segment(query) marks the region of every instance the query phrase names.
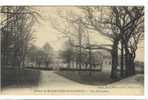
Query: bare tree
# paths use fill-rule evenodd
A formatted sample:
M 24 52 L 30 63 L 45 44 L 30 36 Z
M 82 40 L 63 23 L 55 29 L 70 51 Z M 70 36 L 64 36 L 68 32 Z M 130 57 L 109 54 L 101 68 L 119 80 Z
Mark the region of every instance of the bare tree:
M 120 6 L 120 7 L 115 6 L 111 7 L 99 7 L 95 6 L 93 7 L 78 7 L 85 13 L 81 16 L 76 16 L 71 17 L 72 15 L 72 13 L 70 17 L 68 16 L 64 17 L 65 20 L 71 23 L 69 26 L 77 25 L 82 27 L 81 28 L 85 31 L 82 31 L 82 33 L 86 32 L 89 30 L 97 31 L 98 33 L 103 35 L 107 37 L 112 41 L 112 45 L 107 45 L 109 44 L 103 45 L 97 45 L 97 48 L 95 47 L 93 47 L 93 49 L 102 49 L 106 50 L 110 52 L 111 52 L 112 58 L 112 63 L 111 78 L 112 78 L 116 79 L 118 75 L 117 74 L 117 67 L 119 66 L 120 68 L 120 75 L 121 77 L 128 76 L 129 71 L 131 71 L 131 69 L 129 69 L 129 62 L 131 63 L 133 62 L 132 57 L 134 60 L 135 56 L 134 57 L 135 53 L 137 47 L 136 47 L 140 36 L 141 35 L 137 35 L 142 33 L 143 32 L 140 32 L 143 28 L 141 23 L 143 23 L 143 18 L 142 20 L 144 14 L 143 7 L 124 7 Z M 85 46 L 78 44 L 80 45 L 74 45 L 74 46 L 86 49 L 92 49 L 92 46 L 90 47 Z M 119 57 L 118 51 L 121 50 L 121 58 L 120 65 L 118 62 Z M 72 32 L 71 31 L 67 31 L 66 33 L 68 34 Z M 126 70 L 125 71 L 126 75 L 124 75 L 124 66 Z M 139 31 L 138 27 L 140 23 L 140 29 Z M 77 30 L 77 33 L 79 33 L 79 29 L 75 29 Z M 110 49 L 105 47 L 111 47 L 111 49 Z M 80 39 L 81 35 L 80 37 L 79 35 L 79 41 Z M 135 52 L 133 53 L 128 53 L 130 52 Z M 68 29 L 70 30 L 70 28 L 65 28 Z M 139 34 L 136 35 L 136 33 L 137 33 Z M 78 42 L 81 43 L 81 42 L 82 41 Z M 68 39 L 71 40 L 73 39 Z M 131 42 L 132 40 L 132 44 Z M 134 44 L 133 42 L 134 40 Z
M 3 17 L 3 20 L 1 22 L 2 42 L 2 47 L 4 47 L 2 51 L 2 55 L 4 55 L 4 59 L 3 59 L 5 64 L 3 65 L 7 65 L 8 63 L 8 62 L 12 65 L 16 67 L 16 66 L 20 67 L 24 65 L 25 58 L 28 51 L 28 48 L 31 43 L 33 39 L 32 31 L 32 27 L 34 23 L 35 22 L 37 17 L 35 16 L 38 14 L 34 12 L 32 8 L 23 6 L 4 6 L 2 7 L 1 8 L 1 13 Z M 13 58 L 9 58 L 10 55 Z
M 140 31 L 137 30 L 139 30 L 137 26 L 141 25 L 142 22 L 143 24 L 143 18 L 142 20 L 144 14 L 143 7 L 119 7 L 113 6 L 115 7 L 82 7 L 82 8 L 85 12 L 85 18 L 83 22 L 86 27 L 90 29 L 95 30 L 104 35 L 111 38 L 113 42 L 111 54 L 112 54 L 112 66 L 111 77 L 114 78 L 117 76 L 116 73 L 117 68 L 118 64 L 118 46 L 120 42 L 121 46 L 121 64 L 120 69 L 121 69 L 120 73 L 122 78 L 123 76 L 124 69 L 123 71 L 124 64 L 124 60 L 126 60 L 126 74 L 130 73 L 131 69 L 128 68 L 130 67 L 128 64 L 133 62 L 130 57 L 127 57 L 130 55 L 128 49 L 131 48 L 132 50 L 129 50 L 133 52 L 134 52 L 134 54 L 130 54 L 132 55 L 136 55 L 135 54 L 135 49 L 134 50 L 132 48 L 134 47 L 129 47 L 128 45 L 130 40 L 133 38 L 134 38 L 132 41 L 136 39 L 134 42 L 134 46 L 137 45 L 137 40 L 138 42 L 141 33 L 142 33 L 141 31 L 143 27 L 140 27 Z M 134 35 L 132 35 L 133 33 L 136 37 L 131 37 Z M 139 32 L 134 32 L 134 30 L 138 31 Z M 122 58 L 124 58 L 123 56 L 125 55 L 125 59 Z M 134 34 L 138 33 L 138 35 L 136 35 Z M 132 57 L 135 58 L 135 57 L 136 56 Z M 104 10 L 106 11 L 103 11 Z M 103 13 L 104 12 L 106 13 Z M 125 50 L 125 53 L 124 52 Z
M 119 29 L 120 28 L 116 27 L 116 22 L 118 22 L 117 18 L 115 17 L 114 16 L 114 15 L 111 8 L 109 7 L 99 7 L 95 6 L 97 7 L 82 7 L 83 11 L 84 9 L 85 14 L 83 22 L 84 25 L 89 29 L 97 31 L 98 33 L 103 35 L 109 37 L 112 42 L 113 42 L 112 48 L 113 49 L 109 50 L 103 46 L 99 46 L 98 50 L 100 48 L 106 50 L 111 51 L 112 59 L 112 63 L 111 78 L 116 78 L 116 72 L 118 64 L 118 45 L 120 40 L 119 35 L 120 34 Z M 110 46 L 112 45 L 107 45 Z
M 84 38 L 84 35 L 86 35 L 86 32 L 84 26 L 81 21 L 82 21 L 80 17 L 79 16 L 75 16 L 71 11 L 70 13 L 66 13 L 68 14 L 64 16 L 60 13 L 58 13 L 61 19 L 62 21 L 63 19 L 63 23 L 61 20 L 62 24 L 62 26 L 58 25 L 57 24 L 57 23 L 51 21 L 53 21 L 52 17 L 50 21 L 54 29 L 55 29 L 59 32 L 63 34 L 64 37 L 68 39 L 69 45 L 72 45 L 70 46 L 77 49 L 73 49 L 76 50 L 77 54 L 76 53 L 77 57 L 75 55 L 76 62 L 77 68 L 81 69 L 82 61 L 82 50 L 84 47 L 85 42 L 86 42 Z M 68 50 L 72 51 L 70 49 L 66 49 Z M 68 52 L 70 51 L 66 51 Z M 69 56 L 70 58 L 70 55 Z
M 127 13 L 129 17 L 129 21 L 128 24 L 125 25 L 123 29 L 124 31 L 123 38 L 122 38 L 124 42 L 125 48 L 125 52 L 126 68 L 126 76 L 132 75 L 135 74 L 135 67 L 134 62 L 136 55 L 137 46 L 139 41 L 142 37 L 144 32 L 144 8 L 142 7 L 131 7 L 133 8 L 128 7 L 124 7 L 125 12 Z

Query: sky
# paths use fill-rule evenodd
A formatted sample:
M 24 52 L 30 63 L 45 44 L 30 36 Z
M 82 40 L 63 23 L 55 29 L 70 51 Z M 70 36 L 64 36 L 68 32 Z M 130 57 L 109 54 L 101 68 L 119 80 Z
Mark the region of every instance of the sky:
M 66 7 L 62 6 L 64 7 L 35 7 L 36 10 L 40 13 L 41 17 L 40 19 L 39 17 L 39 23 L 35 23 L 34 27 L 35 33 L 34 31 L 34 35 L 36 38 L 34 42 L 35 45 L 39 47 L 42 47 L 46 42 L 50 43 L 50 45 L 55 49 L 53 50 L 58 50 L 62 49 L 63 45 L 64 45 L 64 41 L 68 40 L 67 39 L 62 37 L 62 35 L 63 33 L 58 32 L 52 25 L 52 23 L 58 23 L 55 25 L 63 27 L 62 26 L 61 17 L 58 16 L 67 12 L 69 13 L 73 12 L 74 14 L 78 14 L 78 16 L 81 12 L 79 8 L 71 6 L 72 7 Z M 99 34 L 95 32 L 94 32 L 90 34 L 90 40 L 94 43 L 102 44 L 103 43 L 110 43 L 108 39 L 106 37 L 102 36 Z
M 39 23 L 35 23 L 34 28 L 35 32 L 34 33 L 36 39 L 35 40 L 34 44 L 39 47 L 41 47 L 47 42 L 51 44 L 53 48 L 54 47 L 60 48 L 59 41 L 61 40 L 58 40 L 59 33 L 55 30 L 53 29 L 50 22 L 50 17 L 48 16 L 55 14 L 56 10 L 54 8 L 50 7 L 37 7 L 37 9 L 38 9 L 40 13 L 42 18 L 39 19 Z

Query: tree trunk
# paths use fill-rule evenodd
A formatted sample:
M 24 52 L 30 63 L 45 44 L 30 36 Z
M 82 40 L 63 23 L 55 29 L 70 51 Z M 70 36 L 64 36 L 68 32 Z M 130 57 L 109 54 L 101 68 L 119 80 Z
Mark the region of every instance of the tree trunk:
M 125 51 L 125 57 L 126 63 L 125 61 L 126 65 L 126 76 L 134 75 L 135 73 L 135 65 L 134 61 L 135 57 L 135 52 L 132 52 L 130 53 L 126 44 Z
M 130 73 L 130 66 L 131 68 L 130 64 L 131 60 L 130 58 L 130 54 L 128 48 L 127 42 L 128 43 L 127 41 L 125 44 L 125 67 L 126 65 L 125 70 L 125 77 L 128 77 Z
M 91 47 L 89 49 L 89 63 L 90 71 L 92 68 L 92 58 Z M 89 76 L 91 76 L 91 71 L 89 72 Z
M 116 79 L 117 77 L 117 73 L 118 59 L 118 43 L 120 42 L 115 40 L 113 43 L 111 55 L 112 55 L 112 63 L 111 76 L 112 79 Z
M 124 76 L 124 69 L 123 71 L 124 63 L 124 45 L 123 47 L 124 43 L 123 45 L 123 40 L 121 40 L 121 58 L 120 62 L 121 66 L 120 71 L 120 77 L 123 78 Z
M 133 59 L 132 63 L 132 67 L 131 71 L 132 69 L 131 75 L 134 75 L 135 73 L 135 64 Z
M 130 53 L 130 65 L 129 63 L 130 67 L 130 71 L 129 75 L 134 75 L 135 73 L 135 65 L 134 61 L 135 57 L 135 53 L 134 51 L 131 55 Z

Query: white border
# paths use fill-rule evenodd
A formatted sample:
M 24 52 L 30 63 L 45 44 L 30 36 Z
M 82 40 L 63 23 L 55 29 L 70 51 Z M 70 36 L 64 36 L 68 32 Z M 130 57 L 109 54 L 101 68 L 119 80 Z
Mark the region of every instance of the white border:
M 144 5 L 146 4 L 146 0 L 133 0 L 135 1 L 131 0 L 2 0 L 1 2 L 0 0 L 2 6 L 3 5 Z
M 148 18 L 148 1 L 144 0 L 97 0 L 99 1 L 95 0 L 1 0 L 0 3 L 0 5 L 34 5 L 38 6 L 39 5 L 44 6 L 48 6 L 48 5 L 52 6 L 59 5 L 91 5 L 123 5 L 133 6 L 136 5 L 141 6 L 145 6 L 145 50 L 146 51 L 148 50 L 148 45 L 146 45 L 147 42 L 148 44 Z M 148 72 L 147 64 L 148 66 L 147 58 L 148 60 L 148 53 L 146 52 L 145 52 L 145 77 L 144 84 L 145 82 L 144 96 L 0 96 L 0 99 L 25 99 L 35 99 L 33 98 L 40 99 L 72 99 L 148 99 L 148 80 L 147 78 L 148 74 L 147 70 Z
M 144 42 L 145 49 L 145 53 L 144 51 L 145 55 L 145 63 L 144 61 L 145 65 L 144 69 L 145 73 L 144 78 L 145 76 L 144 81 L 145 85 L 144 83 L 145 87 L 145 90 L 144 88 L 145 91 L 144 90 L 145 95 L 145 96 L 148 100 L 148 84 L 147 86 L 148 82 L 148 66 L 147 68 L 148 62 L 147 63 L 148 59 L 148 52 L 146 52 L 148 49 L 148 45 L 146 45 L 148 42 L 148 34 L 146 34 L 148 31 L 147 26 L 148 28 L 148 18 L 147 20 L 148 16 L 148 2 L 146 2 L 145 5 L 145 44 Z

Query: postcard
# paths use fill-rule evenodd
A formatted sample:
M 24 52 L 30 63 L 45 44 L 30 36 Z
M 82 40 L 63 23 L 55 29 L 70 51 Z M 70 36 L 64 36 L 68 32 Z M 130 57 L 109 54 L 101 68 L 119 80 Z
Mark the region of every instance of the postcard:
M 145 87 L 144 82 L 145 78 L 144 74 L 145 72 L 144 67 L 144 42 L 145 32 L 144 28 L 145 12 L 145 6 L 120 6 L 112 5 L 100 6 L 102 5 L 95 6 L 91 5 L 59 6 L 32 6 L 24 6 L 15 5 L 11 6 L 0 6 L 1 14 L 0 12 L 1 20 L 0 18 L 1 26 L 0 24 L 1 36 L 1 95 L 4 96 L 14 95 L 19 96 L 25 95 L 30 96 L 30 95 L 53 96 L 71 96 L 69 95 L 78 96 L 144 96 L 144 89 Z

